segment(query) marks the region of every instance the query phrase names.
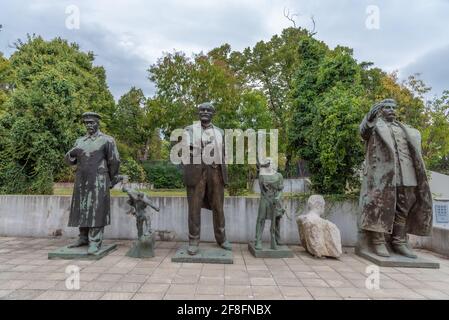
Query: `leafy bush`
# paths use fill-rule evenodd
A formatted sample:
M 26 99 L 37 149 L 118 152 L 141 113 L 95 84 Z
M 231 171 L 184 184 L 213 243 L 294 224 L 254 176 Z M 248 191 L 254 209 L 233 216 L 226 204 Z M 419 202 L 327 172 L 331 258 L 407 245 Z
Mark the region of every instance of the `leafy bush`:
M 120 172 L 122 175 L 126 175 L 129 177 L 129 181 L 132 182 L 137 182 L 141 183 L 146 182 L 147 176 L 146 172 L 140 164 L 132 158 L 123 159 L 120 168 Z
M 299 53 L 302 61 L 294 81 L 294 89 L 292 93 L 294 104 L 290 138 L 298 155 L 307 162 L 309 167 L 314 191 L 324 194 L 343 194 L 349 190 L 357 189 L 359 182 L 357 178 L 357 170 L 363 160 L 363 150 L 358 131 L 358 127 L 369 105 L 366 97 L 366 91 L 361 82 L 361 75 L 363 71 L 352 56 L 352 50 L 342 47 L 331 50 L 323 43 L 306 36 L 301 43 Z
M 143 167 L 146 172 L 148 181 L 153 184 L 156 189 L 177 189 L 184 188 L 182 173 L 181 169 L 174 165 L 169 162 L 161 161 L 147 161 L 149 162 L 144 162 Z
M 244 195 L 248 192 L 247 188 L 248 176 L 248 165 L 239 165 L 236 164 L 227 166 L 228 172 L 228 184 L 227 189 L 230 196 L 237 196 Z
M 52 194 L 54 179 L 68 174 L 63 160 L 66 152 L 71 149 L 76 139 L 85 133 L 81 120 L 81 114 L 86 111 L 96 111 L 102 115 L 104 123 L 109 123 L 110 115 L 115 107 L 113 98 L 106 85 L 104 68 L 93 66 L 94 57 L 93 53 L 85 53 L 80 51 L 77 45 L 58 38 L 47 42 L 40 37 L 29 37 L 26 43 L 20 42 L 16 50 L 9 60 L 13 77 L 10 81 L 14 89 L 3 104 L 0 114 L 0 193 L 33 194 Z

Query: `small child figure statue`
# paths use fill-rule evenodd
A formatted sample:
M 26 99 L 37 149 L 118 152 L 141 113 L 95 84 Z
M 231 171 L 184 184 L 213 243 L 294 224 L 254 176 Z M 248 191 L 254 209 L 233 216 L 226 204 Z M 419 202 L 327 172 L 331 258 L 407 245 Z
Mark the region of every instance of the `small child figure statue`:
M 282 205 L 281 199 L 284 186 L 283 181 L 283 176 L 277 170 L 277 163 L 271 158 L 266 158 L 265 162 L 259 164 L 259 181 L 261 193 L 257 219 L 256 224 L 255 241 L 248 244 L 249 251 L 257 258 L 282 258 L 293 257 L 293 253 L 287 246 L 282 244 L 280 239 L 281 233 L 280 225 L 282 217 L 286 212 Z M 269 246 L 264 246 L 262 242 L 262 237 L 264 230 L 266 220 L 271 220 L 270 234 L 271 238 L 271 242 Z
M 147 208 L 150 207 L 159 213 L 160 208 L 153 204 L 146 194 L 127 187 L 125 182 L 123 180 L 127 180 L 125 176 L 122 181 L 123 183 L 122 191 L 127 193 L 129 198 L 127 202 L 131 207 L 127 214 L 135 216 L 138 235 L 138 239 L 134 244 L 132 248 L 128 251 L 127 256 L 139 258 L 154 257 L 154 233 L 151 228 L 151 221 L 150 217 L 146 215 Z

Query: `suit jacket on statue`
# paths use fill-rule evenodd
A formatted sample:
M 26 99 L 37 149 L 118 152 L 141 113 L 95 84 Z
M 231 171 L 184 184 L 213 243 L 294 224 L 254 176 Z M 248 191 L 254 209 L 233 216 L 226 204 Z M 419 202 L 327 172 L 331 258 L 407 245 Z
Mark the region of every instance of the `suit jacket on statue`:
M 200 180 L 202 175 L 203 166 L 209 166 L 203 163 L 197 164 L 193 164 L 193 156 L 191 153 L 190 158 L 190 164 L 184 165 L 183 168 L 183 174 L 184 182 L 187 187 L 192 187 L 196 185 Z M 221 149 L 221 164 L 217 164 L 218 168 L 219 166 L 222 177 L 224 187 L 227 185 L 227 171 L 225 163 L 225 153 L 224 132 L 223 130 L 213 125 L 214 132 L 220 133 L 215 135 L 216 138 L 222 140 L 217 142 L 221 143 L 221 147 L 219 144 L 216 146 Z M 194 141 L 201 137 L 195 137 L 194 132 L 201 134 L 201 126 L 200 122 L 199 122 L 185 128 L 185 132 L 189 137 L 191 151 L 196 144 L 196 148 L 201 145 L 201 141 Z
M 360 204 L 361 212 L 359 223 L 361 229 L 392 234 L 396 205 L 396 169 L 395 145 L 389 127 L 382 118 L 369 122 L 366 116 L 360 126 L 360 133 L 366 144 L 365 165 L 360 196 Z M 425 236 L 430 234 L 432 226 L 432 198 L 429 186 L 424 163 L 421 152 L 421 136 L 419 131 L 403 124 L 397 123 L 404 131 L 416 174 L 417 183 L 416 192 L 416 203 L 409 213 L 407 221 L 407 232 L 414 235 Z

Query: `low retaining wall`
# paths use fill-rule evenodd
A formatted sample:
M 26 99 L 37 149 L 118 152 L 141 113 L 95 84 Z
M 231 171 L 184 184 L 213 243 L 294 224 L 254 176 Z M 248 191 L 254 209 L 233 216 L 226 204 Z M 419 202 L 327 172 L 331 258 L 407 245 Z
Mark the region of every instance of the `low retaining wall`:
M 67 225 L 71 200 L 71 196 L 20 196 L 6 195 L 0 197 L 0 236 L 48 237 L 59 233 L 66 237 L 75 237 L 78 233 L 77 228 L 68 228 Z M 227 237 L 232 242 L 246 243 L 254 238 L 259 198 L 237 197 L 226 197 L 224 205 Z M 153 202 L 161 207 L 161 212 L 152 214 L 152 229 L 157 230 L 167 230 L 176 232 L 176 239 L 184 241 L 188 239 L 188 205 L 186 197 L 152 197 Z M 357 239 L 357 228 L 356 223 L 357 203 L 353 201 L 327 203 L 327 218 L 338 226 L 341 232 L 343 246 L 355 246 Z M 105 237 L 113 239 L 136 239 L 135 218 L 125 214 L 129 208 L 126 197 L 113 197 L 111 201 L 111 225 L 105 228 Z M 299 236 L 295 219 L 295 213 L 301 213 L 305 205 L 304 201 L 293 199 L 284 199 L 284 204 L 291 219 L 286 217 L 282 218 L 281 233 L 282 240 L 289 244 L 299 244 Z M 201 239 L 205 241 L 214 241 L 211 211 L 202 210 L 202 222 Z M 264 237 L 267 241 L 269 237 L 269 222 L 266 223 Z
M 449 229 L 437 227 L 433 227 L 431 236 L 425 237 L 409 236 L 410 242 L 414 247 L 426 249 L 448 257 L 449 257 Z
M 310 191 L 310 180 L 305 178 L 300 178 L 296 179 L 286 179 L 282 180 L 284 181 L 283 186 L 284 184 L 283 192 L 300 193 L 306 193 Z M 252 189 L 254 193 L 259 193 L 260 195 L 260 190 L 259 179 L 255 179 L 253 185 Z

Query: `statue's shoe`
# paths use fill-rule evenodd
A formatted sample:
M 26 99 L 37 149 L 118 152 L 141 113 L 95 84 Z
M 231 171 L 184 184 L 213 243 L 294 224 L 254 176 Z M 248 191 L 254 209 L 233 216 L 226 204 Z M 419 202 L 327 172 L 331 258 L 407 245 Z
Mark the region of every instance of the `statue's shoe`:
M 90 255 L 92 255 L 98 252 L 99 250 L 99 248 L 95 245 L 90 245 L 87 252 Z
M 68 248 L 75 248 L 85 246 L 89 245 L 88 244 L 88 242 L 80 239 L 78 239 L 75 243 L 68 245 Z
M 377 245 L 373 245 L 373 252 L 377 255 L 383 257 L 390 257 L 390 253 L 389 253 L 385 244 L 375 244 Z
M 199 245 L 189 245 L 187 251 L 189 255 L 195 255 L 197 254 L 199 249 L 198 246 Z
M 417 257 L 417 255 L 410 249 L 404 244 L 393 244 L 392 247 L 393 249 L 396 253 L 409 258 L 416 259 Z
M 257 250 L 261 250 L 263 249 L 262 242 L 260 241 L 256 241 L 258 242 L 255 242 L 254 248 Z
M 220 247 L 221 247 L 226 250 L 231 251 L 232 251 L 232 247 L 231 243 L 226 240 L 226 241 L 221 244 L 220 243 Z

